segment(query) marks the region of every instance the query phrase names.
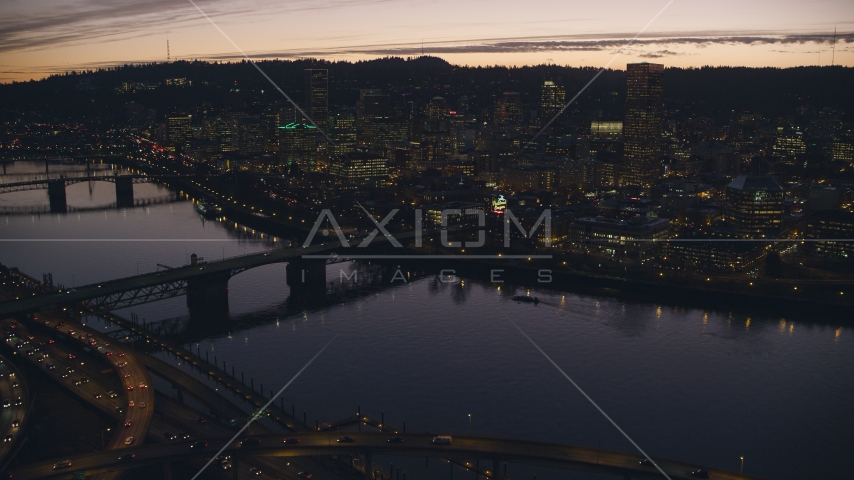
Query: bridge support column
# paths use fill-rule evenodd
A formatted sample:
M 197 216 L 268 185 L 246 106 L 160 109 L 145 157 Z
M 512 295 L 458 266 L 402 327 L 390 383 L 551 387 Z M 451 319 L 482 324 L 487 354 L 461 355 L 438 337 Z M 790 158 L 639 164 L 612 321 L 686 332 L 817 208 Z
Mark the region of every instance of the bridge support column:
M 373 474 L 372 455 L 369 450 L 365 455 L 364 472 L 365 480 L 373 480 Z
M 209 319 L 213 318 L 221 320 L 226 319 L 229 311 L 228 298 L 228 282 L 231 276 L 231 272 L 223 272 L 187 279 L 187 304 L 190 311 L 192 321 L 194 317 Z
M 287 264 L 286 271 L 287 283 L 290 287 L 295 288 L 311 289 L 320 288 L 325 290 L 326 278 L 326 264 L 324 259 L 307 259 L 297 258 L 292 260 Z
M 133 194 L 133 181 L 131 177 L 119 176 L 115 177 L 117 208 L 132 208 L 134 203 Z
M 499 474 L 500 470 L 499 460 L 496 457 L 492 462 L 492 469 L 491 473 L 490 478 L 495 479 L 500 478 Z
M 294 307 L 298 306 L 302 307 L 308 304 L 317 303 L 321 301 L 325 298 L 326 290 L 326 263 L 324 259 L 311 259 L 295 258 L 288 262 L 286 269 L 286 275 L 287 283 L 290 287 L 290 294 L 287 301 L 290 307 Z
M 50 211 L 56 213 L 63 213 L 67 211 L 66 195 L 65 184 L 64 180 L 61 179 L 48 182 L 48 192 Z

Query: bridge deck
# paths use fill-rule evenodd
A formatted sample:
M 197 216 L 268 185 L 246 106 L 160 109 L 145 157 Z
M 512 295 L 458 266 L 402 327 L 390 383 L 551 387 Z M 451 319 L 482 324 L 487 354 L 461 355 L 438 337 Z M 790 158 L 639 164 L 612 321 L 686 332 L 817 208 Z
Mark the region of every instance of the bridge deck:
M 450 458 L 485 458 L 511 462 L 552 466 L 645 478 L 662 477 L 655 468 L 642 466 L 638 455 L 575 446 L 469 436 L 453 438 L 452 445 L 436 445 L 432 443 L 433 435 L 416 434 L 406 435 L 404 442 L 392 443 L 388 441 L 389 435 L 380 433 L 349 433 L 354 443 L 338 443 L 332 433 L 300 433 L 300 444 L 283 444 L 286 434 L 263 435 L 261 445 L 242 447 L 234 443 L 223 452 L 231 455 L 252 456 L 300 457 L 318 455 L 357 454 L 371 453 L 381 455 Z M 71 458 L 74 470 L 92 470 L 106 468 L 129 468 L 143 465 L 184 460 L 195 457 L 209 457 L 225 445 L 230 439 L 209 439 L 209 445 L 205 450 L 190 449 L 191 440 L 164 445 L 154 445 L 135 448 L 136 459 L 129 461 L 119 461 L 114 452 L 96 452 Z M 22 467 L 13 471 L 14 478 L 26 479 L 47 478 L 62 473 L 53 470 L 53 460 Z M 676 479 L 692 479 L 690 472 L 699 467 L 690 464 L 661 460 L 659 464 L 670 477 Z M 711 478 L 729 480 L 748 480 L 756 478 L 732 472 L 709 469 Z

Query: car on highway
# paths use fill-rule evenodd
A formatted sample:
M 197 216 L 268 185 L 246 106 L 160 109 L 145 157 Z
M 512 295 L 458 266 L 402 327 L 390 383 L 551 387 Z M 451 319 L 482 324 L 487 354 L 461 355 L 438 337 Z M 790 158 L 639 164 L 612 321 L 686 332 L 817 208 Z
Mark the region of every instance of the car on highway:
M 710 474 L 707 470 L 703 469 L 698 469 L 691 472 L 690 473 L 691 476 L 695 478 L 708 479 L 710 478 Z
M 13 402 L 13 406 L 21 406 L 22 404 L 22 400 L 20 396 L 18 396 L 16 400 Z
M 54 470 L 66 468 L 71 467 L 72 463 L 70 460 L 62 460 L 64 461 L 56 462 L 53 467 Z
M 19 386 L 18 382 L 14 382 L 11 384 L 12 388 L 18 388 Z
M 649 467 L 654 467 L 655 465 L 651 460 L 647 459 L 643 459 L 638 462 L 640 464 L 638 465 Z
M 13 436 L 12 434 L 8 434 L 4 436 L 3 441 L 5 443 L 10 442 L 13 440 Z
M 119 395 L 117 393 L 111 390 L 105 393 L 111 398 L 115 398 Z
M 126 362 L 121 362 L 117 364 L 117 367 L 120 368 L 124 368 L 126 366 Z
M 141 382 L 138 385 L 139 388 L 147 388 L 147 385 L 145 383 Z
M 132 400 L 131 399 L 128 403 L 128 407 L 133 407 L 135 406 L 135 402 Z
M 99 393 L 95 393 L 94 396 L 95 399 L 101 399 L 102 397 L 103 396 Z
M 353 443 L 356 441 L 350 436 L 343 436 L 337 439 L 338 444 L 339 443 Z
M 253 436 L 247 436 L 241 441 L 239 445 L 242 446 L 251 446 L 260 445 L 261 443 L 261 438 Z
M 126 460 L 130 460 L 134 458 L 135 458 L 135 454 L 130 452 L 128 452 L 123 454 L 117 459 L 122 461 Z
M 126 427 L 130 427 L 132 425 L 132 421 L 130 420 L 128 420 L 124 422 L 124 426 Z
M 179 439 L 183 439 L 185 440 L 190 438 L 190 435 L 182 431 L 179 431 L 177 435 L 177 436 Z
M 75 371 L 76 370 L 72 367 L 67 367 L 66 369 L 66 373 L 74 373 Z
M 20 420 L 18 419 L 14 419 L 12 422 L 12 427 L 14 428 L 18 428 L 20 424 Z
M 125 353 L 123 352 L 121 352 L 116 355 L 119 357 L 124 357 L 125 355 Z
M 177 436 L 174 434 L 170 432 L 164 432 L 164 437 L 167 441 L 171 441 L 177 439 Z
M 436 445 L 451 445 L 452 441 L 452 437 L 450 436 L 437 436 L 432 439 L 432 443 Z
M 249 471 L 249 473 L 256 476 L 260 476 L 262 473 L 262 471 L 257 467 L 251 467 Z
M 207 419 L 203 417 L 199 416 L 201 417 L 197 417 L 196 421 L 200 423 L 206 423 L 207 421 Z
M 7 408 L 11 406 L 11 404 L 10 400 L 6 399 L 5 398 L 2 402 L 2 404 L 3 408 Z
M 129 436 L 125 439 L 124 444 L 126 445 L 130 445 L 133 443 L 134 439 L 134 437 L 133 436 Z
M 302 478 L 306 479 L 310 479 L 313 478 L 313 474 L 309 472 L 303 471 L 302 471 L 297 474 Z
M 120 414 L 124 413 L 124 408 L 120 406 L 115 408 L 115 411 Z
M 130 373 L 126 373 L 122 376 L 125 378 L 130 378 L 131 376 L 131 374 Z
M 134 388 L 134 386 L 133 385 L 129 385 L 125 388 L 129 391 L 133 390 Z
M 57 367 L 56 366 L 54 363 L 48 362 L 50 363 L 46 363 L 46 368 L 49 370 L 53 370 Z
M 144 402 L 140 402 L 139 404 L 139 408 L 146 408 L 146 403 Z
M 207 441 L 199 440 L 190 445 L 190 448 L 197 449 L 203 449 L 207 447 L 208 445 Z
M 288 437 L 283 440 L 283 443 L 290 444 L 300 443 L 300 438 L 298 437 Z
M 87 377 L 83 376 L 84 377 L 80 377 L 80 381 L 83 383 L 88 383 L 89 381 L 89 379 Z
M 392 436 L 394 437 L 390 437 L 388 440 L 389 443 L 403 443 L 404 441 L 403 437 L 397 436 Z

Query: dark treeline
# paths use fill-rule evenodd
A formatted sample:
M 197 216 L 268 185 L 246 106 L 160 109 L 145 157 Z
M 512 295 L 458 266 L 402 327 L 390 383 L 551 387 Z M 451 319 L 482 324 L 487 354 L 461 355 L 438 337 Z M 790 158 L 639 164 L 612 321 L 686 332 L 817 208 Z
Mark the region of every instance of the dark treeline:
M 191 111 L 205 105 L 221 107 L 229 91 L 237 85 L 246 96 L 250 106 L 259 110 L 271 104 L 284 103 L 284 99 L 249 62 L 213 63 L 198 61 L 177 62 L 134 65 L 55 75 L 43 80 L 0 85 L 0 112 L 5 120 L 22 119 L 36 121 L 79 121 L 97 128 L 120 124 L 124 116 L 124 106 L 132 100 L 154 109 L 161 115 L 174 111 Z M 362 88 L 378 88 L 387 93 L 407 95 L 416 102 L 425 102 L 436 95 L 445 97 L 453 109 L 462 95 L 468 96 L 470 108 L 477 112 L 493 105 L 495 97 L 505 91 L 519 91 L 526 108 L 536 109 L 543 80 L 549 79 L 565 87 L 568 100 L 596 74 L 597 69 L 544 65 L 525 67 L 473 67 L 455 66 L 435 57 L 407 59 L 394 57 L 360 62 L 331 62 L 313 59 L 286 61 L 261 61 L 257 64 L 295 101 L 302 102 L 304 83 L 303 70 L 307 68 L 328 68 L 330 72 L 330 108 L 334 111 L 353 107 Z M 739 67 L 706 67 L 697 69 L 667 68 L 665 75 L 665 102 L 672 115 L 728 116 L 734 111 L 755 111 L 767 115 L 790 114 L 803 107 L 814 109 L 830 107 L 849 113 L 854 111 L 854 69 L 842 67 L 751 68 Z M 578 100 L 572 110 L 606 118 L 622 118 L 625 90 L 624 71 L 607 69 Z M 165 86 L 164 79 L 185 77 L 193 87 Z M 116 90 L 127 82 L 155 86 L 151 89 Z

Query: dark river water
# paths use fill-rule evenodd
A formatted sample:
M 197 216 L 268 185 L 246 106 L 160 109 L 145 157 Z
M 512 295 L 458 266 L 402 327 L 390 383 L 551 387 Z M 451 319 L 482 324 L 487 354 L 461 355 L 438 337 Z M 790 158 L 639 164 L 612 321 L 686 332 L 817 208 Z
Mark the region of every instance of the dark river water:
M 473 433 L 590 446 L 632 452 L 633 446 L 530 344 L 511 322 L 515 322 L 650 455 L 737 471 L 744 455 L 744 473 L 773 479 L 852 478 L 854 470 L 854 335 L 848 318 L 770 317 L 745 311 L 715 311 L 651 303 L 631 303 L 605 297 L 531 290 L 543 301 L 537 305 L 515 303 L 510 296 L 527 291 L 466 278 L 448 284 L 431 277 L 393 286 L 334 305 L 289 314 L 280 308 L 289 296 L 284 264 L 256 268 L 233 277 L 228 285 L 231 317 L 256 319 L 199 341 L 199 346 L 271 390 L 280 388 L 331 338 L 335 341 L 284 394 L 284 403 L 322 422 L 354 414 L 357 404 L 365 414 L 377 417 L 383 412 L 387 423 L 415 432 L 442 431 L 463 434 L 471 428 Z M 187 200 L 135 209 L 96 211 L 59 215 L 6 215 L 0 226 L 0 262 L 36 277 L 51 271 L 55 282 L 74 286 L 185 264 L 191 252 L 211 260 L 274 248 L 274 243 L 237 225 L 202 220 Z M 113 183 L 98 182 L 68 187 L 68 206 L 79 207 L 103 206 L 115 200 Z M 186 320 L 188 310 L 182 297 L 130 309 L 151 322 L 170 319 Z M 45 190 L 0 194 L 0 206 L 48 204 Z M 588 474 L 510 466 L 510 475 L 544 478 L 593 478 Z M 402 461 L 412 479 L 447 478 L 447 470 L 423 469 L 424 461 Z M 169 192 L 154 184 L 135 185 L 135 198 L 161 197 Z M 337 266 L 329 266 L 329 275 L 338 278 Z

